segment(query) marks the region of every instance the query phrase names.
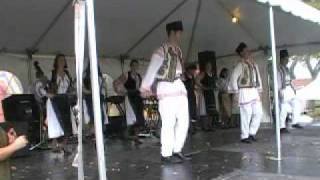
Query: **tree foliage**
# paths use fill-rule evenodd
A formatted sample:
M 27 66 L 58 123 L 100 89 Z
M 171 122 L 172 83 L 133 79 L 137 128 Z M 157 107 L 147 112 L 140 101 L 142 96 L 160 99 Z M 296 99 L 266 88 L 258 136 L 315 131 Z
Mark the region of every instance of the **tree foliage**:
M 314 54 L 298 56 L 292 56 L 291 58 L 293 61 L 292 65 L 289 68 L 290 74 L 293 79 L 297 79 L 296 78 L 294 74 L 294 72 L 295 66 L 296 66 L 298 62 L 304 62 L 306 67 L 310 73 L 312 77 L 312 79 L 316 79 L 318 75 L 320 72 L 320 53 L 314 53 Z M 318 60 L 318 61 L 315 66 L 312 66 L 311 64 L 311 60 L 314 59 Z
M 305 0 L 303 1 L 310 5 L 318 9 L 320 9 L 320 0 Z

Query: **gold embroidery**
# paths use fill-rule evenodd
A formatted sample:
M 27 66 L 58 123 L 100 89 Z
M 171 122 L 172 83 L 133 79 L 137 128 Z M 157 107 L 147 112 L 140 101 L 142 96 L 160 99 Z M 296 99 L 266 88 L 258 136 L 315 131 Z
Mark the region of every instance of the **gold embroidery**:
M 164 59 L 163 63 L 159 69 L 157 79 L 159 80 L 172 82 L 175 80 L 176 76 L 176 72 L 178 60 L 182 59 L 181 58 L 181 53 L 179 49 L 174 49 L 173 47 L 166 44 L 164 46 L 163 44 L 164 55 Z M 177 51 L 179 52 L 176 52 Z

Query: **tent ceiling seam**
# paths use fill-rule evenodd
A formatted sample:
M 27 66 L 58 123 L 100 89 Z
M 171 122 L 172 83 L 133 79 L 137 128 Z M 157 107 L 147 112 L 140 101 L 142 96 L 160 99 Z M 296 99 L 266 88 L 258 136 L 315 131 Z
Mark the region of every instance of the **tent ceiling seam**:
M 196 29 L 198 25 L 198 22 L 199 18 L 202 5 L 202 0 L 198 0 L 197 8 L 196 11 L 194 21 L 192 28 L 191 38 L 190 36 L 190 38 L 187 52 L 186 61 L 189 61 L 190 56 L 193 44 L 195 33 Z
M 155 30 L 166 20 L 174 13 L 178 10 L 188 1 L 190 0 L 184 0 L 182 1 L 178 4 L 162 18 L 154 25 L 153 25 L 151 29 L 145 33 L 142 37 L 138 39 L 138 41 L 131 46 L 126 52 L 125 55 L 128 55 L 139 45 Z
M 53 19 L 46 29 L 45 30 L 33 44 L 29 50 L 33 51 L 33 54 L 36 50 L 37 46 L 41 43 L 48 33 L 55 25 L 59 20 L 63 14 L 70 5 L 71 4 L 73 3 L 73 0 L 68 0 L 67 2 L 62 8 L 59 12 Z

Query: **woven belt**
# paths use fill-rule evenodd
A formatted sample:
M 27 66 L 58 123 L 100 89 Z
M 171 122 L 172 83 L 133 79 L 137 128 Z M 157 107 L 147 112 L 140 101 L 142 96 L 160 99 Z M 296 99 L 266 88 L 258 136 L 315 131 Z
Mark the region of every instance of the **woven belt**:
M 161 82 L 173 82 L 179 79 L 181 79 L 181 76 L 177 77 L 176 76 L 173 80 L 173 81 L 163 79 L 159 79 L 156 81 Z

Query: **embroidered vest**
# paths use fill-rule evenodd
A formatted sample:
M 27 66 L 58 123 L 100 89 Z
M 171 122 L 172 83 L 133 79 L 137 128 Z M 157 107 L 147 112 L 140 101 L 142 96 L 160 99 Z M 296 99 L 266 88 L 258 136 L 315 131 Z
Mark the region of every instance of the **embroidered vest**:
M 283 88 L 287 86 L 291 86 L 291 79 L 288 68 L 281 65 L 280 68 L 280 72 L 281 80 L 282 80 L 281 84 Z
M 239 88 L 256 88 L 260 86 L 260 84 L 257 67 L 253 64 L 246 63 L 242 63 L 242 72 L 238 80 L 238 84 Z
M 158 69 L 157 77 L 156 77 L 158 81 L 165 81 L 172 82 L 178 78 L 177 73 L 177 67 L 179 62 L 181 66 L 182 64 L 182 54 L 180 48 L 173 49 L 175 48 L 169 45 L 165 44 L 162 47 L 162 48 L 164 52 L 164 59 L 162 64 L 159 70 Z

